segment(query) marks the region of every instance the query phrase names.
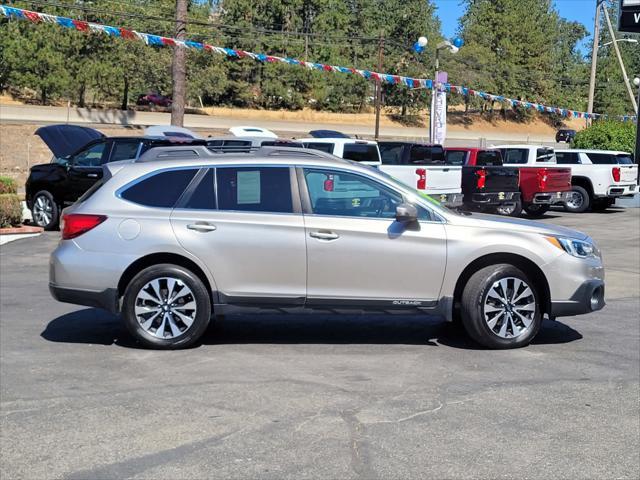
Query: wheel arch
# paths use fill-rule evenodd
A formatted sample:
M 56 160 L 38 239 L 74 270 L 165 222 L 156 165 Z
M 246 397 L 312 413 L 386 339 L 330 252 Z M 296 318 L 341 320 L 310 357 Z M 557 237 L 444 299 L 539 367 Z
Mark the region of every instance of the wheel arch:
M 594 193 L 593 185 L 591 181 L 588 177 L 580 176 L 572 176 L 571 182 L 572 186 L 579 186 L 585 189 L 593 199 Z
M 542 270 L 531 260 L 521 255 L 510 253 L 491 253 L 478 258 L 471 262 L 462 272 L 458 278 L 454 289 L 453 300 L 453 308 L 455 309 L 460 302 L 464 288 L 473 274 L 481 269 L 491 265 L 504 264 L 509 264 L 515 266 L 521 270 L 534 281 L 539 294 L 541 295 L 541 302 L 543 313 L 550 313 L 550 291 L 549 284 Z
M 121 276 L 118 285 L 118 293 L 119 297 L 123 296 L 127 286 L 136 275 L 141 271 L 151 266 L 164 263 L 173 264 L 184 267 L 194 273 L 203 283 L 212 297 L 212 303 L 214 299 L 213 294 L 212 283 L 202 268 L 192 260 L 184 256 L 178 254 L 166 252 L 148 254 L 140 258 L 127 267 Z

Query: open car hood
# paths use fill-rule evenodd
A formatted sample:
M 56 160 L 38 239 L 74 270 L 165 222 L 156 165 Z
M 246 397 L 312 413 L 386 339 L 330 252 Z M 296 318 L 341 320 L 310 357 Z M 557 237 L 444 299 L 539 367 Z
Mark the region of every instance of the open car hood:
M 34 132 L 41 138 L 49 148 L 55 157 L 62 158 L 74 153 L 92 141 L 98 139 L 105 137 L 105 135 L 95 129 L 74 125 L 60 124 L 62 125 L 53 125 L 42 127 Z

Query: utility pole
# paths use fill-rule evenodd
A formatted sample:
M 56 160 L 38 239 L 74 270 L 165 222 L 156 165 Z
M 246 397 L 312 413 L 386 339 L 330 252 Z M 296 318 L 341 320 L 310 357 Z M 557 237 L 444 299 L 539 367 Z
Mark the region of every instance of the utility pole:
M 600 6 L 603 0 L 596 0 L 596 7 L 594 29 L 594 37 L 592 50 L 591 69 L 588 103 L 588 113 L 593 113 L 594 100 L 597 65 L 597 61 L 599 45 L 600 15 Z
M 620 51 L 613 27 L 610 18 L 606 5 L 603 2 L 602 7 L 608 27 L 609 32 L 612 40 L 614 49 L 619 63 L 622 71 L 623 77 L 634 111 L 638 111 L 638 105 L 628 76 L 626 70 Z
M 375 102 L 375 140 L 378 141 L 379 139 L 380 117 L 381 111 L 381 100 L 382 94 L 381 90 L 382 82 L 380 78 L 377 78 L 375 85 L 376 89 Z M 378 52 L 378 65 L 377 69 L 379 74 L 383 71 L 384 43 L 384 36 L 381 31 L 379 39 Z
M 171 124 L 177 126 L 183 126 L 184 120 L 185 101 L 186 91 L 186 55 L 185 48 L 175 45 L 173 49 L 172 74 L 172 82 L 173 90 L 172 97 Z M 180 40 L 184 40 L 186 35 L 186 30 L 187 10 L 188 0 L 176 0 L 176 28 L 175 37 Z

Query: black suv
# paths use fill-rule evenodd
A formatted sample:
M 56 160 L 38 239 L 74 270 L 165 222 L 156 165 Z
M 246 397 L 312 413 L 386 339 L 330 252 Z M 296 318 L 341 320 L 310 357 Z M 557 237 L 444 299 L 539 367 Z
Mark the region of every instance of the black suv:
M 25 185 L 27 206 L 31 210 L 34 223 L 48 230 L 55 229 L 58 225 L 60 212 L 64 207 L 73 203 L 92 186 L 102 178 L 102 165 L 109 162 L 136 158 L 152 147 L 187 143 L 192 144 L 205 145 L 205 141 L 181 137 L 108 137 L 94 129 L 73 125 L 53 125 L 40 128 L 34 133 L 42 138 L 54 155 L 50 163 L 36 165 L 31 168 Z
M 556 143 L 560 143 L 562 142 L 569 143 L 573 140 L 576 135 L 576 131 L 572 129 L 562 129 L 557 131 L 556 136 Z

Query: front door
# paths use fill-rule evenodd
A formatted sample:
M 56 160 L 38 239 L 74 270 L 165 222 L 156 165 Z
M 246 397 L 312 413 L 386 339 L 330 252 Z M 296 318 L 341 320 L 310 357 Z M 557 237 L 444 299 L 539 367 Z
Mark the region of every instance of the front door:
M 68 166 L 67 179 L 65 191 L 63 197 L 65 204 L 73 203 L 95 183 L 102 178 L 102 169 L 103 157 L 107 156 L 111 145 L 110 141 L 102 141 L 93 144 L 70 158 Z
M 285 166 L 229 166 L 209 169 L 185 202 L 173 210 L 171 217 L 172 226 L 181 245 L 205 264 L 214 278 L 220 301 L 224 303 L 245 305 L 262 304 L 303 305 L 306 292 L 306 254 L 304 224 L 299 204 L 298 194 L 292 196 L 292 178 L 295 182 L 295 171 Z
M 395 220 L 396 205 L 404 202 L 402 194 L 370 177 L 336 169 L 306 168 L 301 171 L 309 195 L 305 195 L 305 227 L 307 238 L 307 301 L 310 306 L 318 304 L 372 307 L 432 307 L 439 297 L 446 263 L 446 239 L 444 226 L 427 209 L 420 207 L 420 221 L 415 225 L 405 225 Z

